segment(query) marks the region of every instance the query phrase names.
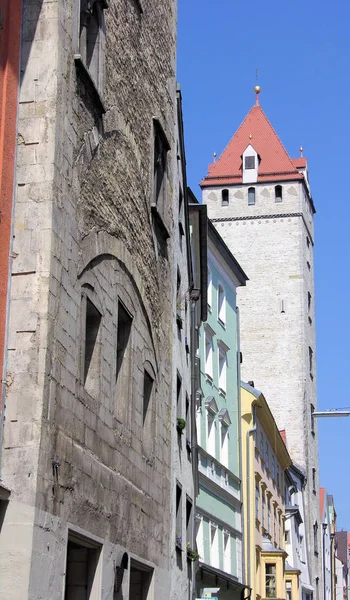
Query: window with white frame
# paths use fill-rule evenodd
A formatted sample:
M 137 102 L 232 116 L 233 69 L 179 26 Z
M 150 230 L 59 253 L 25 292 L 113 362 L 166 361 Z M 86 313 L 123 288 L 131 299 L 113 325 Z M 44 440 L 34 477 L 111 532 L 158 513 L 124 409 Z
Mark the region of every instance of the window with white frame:
M 224 422 L 221 422 L 221 453 L 220 460 L 222 464 L 226 467 L 228 467 L 228 443 L 229 437 L 228 428 Z
M 231 536 L 229 532 L 228 531 L 224 531 L 223 541 L 224 543 L 224 562 L 223 560 L 224 571 L 231 574 L 232 570 L 231 549 Z
M 201 430 L 202 414 L 201 407 L 198 407 L 196 410 L 196 426 L 197 440 L 199 447 L 201 444 Z
M 207 303 L 210 310 L 211 310 L 212 306 L 212 273 L 209 267 L 207 277 L 208 277 L 207 288 Z
M 231 424 L 231 420 L 227 408 L 223 408 L 218 412 L 218 417 L 220 424 L 221 433 L 220 446 L 220 461 L 225 467 L 229 468 L 229 427 Z
M 204 538 L 203 523 L 203 519 L 202 515 L 198 514 L 197 514 L 195 518 L 195 536 L 197 548 L 197 551 L 200 557 L 200 559 L 204 560 Z
M 220 283 L 218 286 L 218 319 L 220 323 L 225 324 L 226 324 L 226 295 L 224 287 Z
M 256 482 L 255 493 L 255 504 L 256 514 L 256 518 L 259 519 L 260 505 L 260 493 L 259 484 L 260 483 Z
M 219 533 L 217 524 L 211 522 L 210 527 L 210 565 L 216 568 L 219 568 Z
M 227 356 L 226 352 L 223 348 L 219 346 L 218 349 L 219 374 L 219 386 L 220 390 L 226 393 L 227 375 Z
M 213 376 L 213 336 L 211 331 L 207 328 L 205 328 L 205 374 L 211 378 L 212 380 Z
M 216 429 L 215 414 L 214 414 L 210 411 L 208 411 L 207 416 L 207 445 L 206 449 L 207 451 L 210 455 L 215 457 L 216 439 Z

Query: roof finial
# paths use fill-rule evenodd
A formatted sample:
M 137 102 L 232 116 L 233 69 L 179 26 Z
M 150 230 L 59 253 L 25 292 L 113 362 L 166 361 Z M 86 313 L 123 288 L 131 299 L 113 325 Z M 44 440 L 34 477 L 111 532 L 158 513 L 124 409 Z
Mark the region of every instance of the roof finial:
M 259 106 L 259 94 L 261 91 L 261 89 L 259 85 L 256 85 L 254 88 L 254 89 L 256 96 L 256 100 L 255 105 L 258 106 Z
M 258 68 L 256 70 L 256 84 L 254 88 L 254 89 L 256 96 L 256 100 L 255 105 L 258 106 L 259 106 L 259 100 L 258 96 L 261 90 L 260 86 L 258 84 L 259 77 Z
M 213 160 L 214 164 L 216 162 L 216 158 L 217 154 L 215 151 L 213 154 L 214 162 Z
M 303 148 L 301 145 L 299 149 L 300 153 L 300 158 L 303 158 Z

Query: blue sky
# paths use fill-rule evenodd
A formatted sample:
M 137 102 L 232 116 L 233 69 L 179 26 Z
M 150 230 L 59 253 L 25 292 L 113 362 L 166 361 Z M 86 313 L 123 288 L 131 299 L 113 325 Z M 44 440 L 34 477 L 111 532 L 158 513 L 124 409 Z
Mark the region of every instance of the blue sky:
M 346 380 L 350 372 L 350 283 L 349 279 L 350 247 L 350 199 L 348 175 L 350 167 L 350 67 L 350 40 L 348 29 L 350 18 L 350 4 L 345 0 L 329 2 L 310 0 L 301 4 L 254 0 L 244 3 L 231 0 L 179 0 L 178 61 L 178 80 L 181 85 L 183 98 L 188 182 L 200 200 L 198 183 L 205 174 L 214 152 L 219 155 L 253 104 L 257 67 L 261 86 L 260 103 L 290 155 L 297 158 L 301 144 L 308 162 L 312 193 L 317 211 L 315 218 L 316 235 L 315 261 L 318 410 L 350 406 L 350 383 Z M 320 482 L 335 499 L 338 528 L 350 529 L 349 498 L 350 492 L 349 462 L 350 446 L 350 418 L 319 419 Z

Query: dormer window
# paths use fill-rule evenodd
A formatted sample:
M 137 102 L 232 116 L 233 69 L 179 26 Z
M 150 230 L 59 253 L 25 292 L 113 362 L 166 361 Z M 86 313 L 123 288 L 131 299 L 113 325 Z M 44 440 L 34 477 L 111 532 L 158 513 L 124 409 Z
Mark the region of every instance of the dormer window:
M 254 187 L 250 187 L 249 189 L 248 187 L 248 205 L 255 205 L 255 189 Z M 253 156 L 252 158 L 254 158 Z
M 245 169 L 255 169 L 255 156 L 246 156 L 245 159 Z
M 275 202 L 282 202 L 282 187 L 281 185 L 277 185 L 276 187 L 275 185 Z
M 222 206 L 228 206 L 229 204 L 229 190 L 227 189 L 223 189 L 222 192 L 222 203 L 221 201 Z

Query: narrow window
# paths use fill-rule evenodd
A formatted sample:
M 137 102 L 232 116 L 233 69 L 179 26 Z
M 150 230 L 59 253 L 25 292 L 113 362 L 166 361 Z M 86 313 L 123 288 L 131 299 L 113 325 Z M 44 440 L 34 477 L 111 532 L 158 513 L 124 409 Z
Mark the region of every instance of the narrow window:
M 102 74 L 102 58 L 103 46 L 104 24 L 103 8 L 106 8 L 105 2 L 101 0 L 81 0 L 80 5 L 80 22 L 79 45 L 79 52 L 83 63 L 87 69 L 98 90 L 101 90 Z
M 217 525 L 213 524 L 211 524 L 210 529 L 210 562 L 211 566 L 215 568 L 219 568 L 219 542 L 218 529 Z
M 146 600 L 151 597 L 151 587 L 153 575 L 153 570 L 147 566 L 137 561 L 131 559 L 130 564 L 130 576 L 129 593 L 128 597 L 134 600 Z M 87 596 L 82 596 L 83 599 Z
M 265 578 L 266 598 L 276 598 L 276 565 L 274 564 L 266 563 L 265 568 Z
M 275 202 L 282 202 L 282 187 L 281 185 L 277 185 L 276 187 L 275 185 Z
M 182 489 L 180 485 L 176 483 L 176 532 L 177 540 L 181 539 L 181 543 L 182 541 Z
M 270 497 L 268 497 L 267 502 L 267 514 L 268 516 L 267 531 L 270 535 L 271 533 L 271 502 Z
M 250 187 L 249 189 L 248 187 L 248 205 L 255 205 L 255 189 L 254 187 Z
M 212 306 L 212 274 L 210 269 L 208 267 L 208 282 L 207 297 L 207 301 L 209 309 L 211 310 Z
M 176 391 L 177 397 L 177 418 L 181 418 L 183 417 L 182 412 L 182 382 L 181 378 L 179 374 L 177 374 L 177 393 Z
M 226 394 L 227 376 L 226 378 L 227 370 L 227 355 L 224 349 L 219 346 L 218 358 L 219 360 L 219 389 Z
M 229 460 L 228 445 L 229 437 L 228 432 L 228 428 L 222 421 L 221 424 L 221 454 L 220 458 L 221 462 L 224 466 L 228 468 L 228 458 Z
M 229 532 L 224 530 L 224 571 L 231 574 L 232 569 L 231 550 L 231 537 Z
M 132 317 L 120 300 L 118 301 L 117 334 L 116 365 L 116 416 L 120 421 L 124 421 L 129 402 L 131 374 L 131 337 Z
M 262 527 L 265 527 L 265 508 L 266 502 L 265 497 L 265 493 L 266 492 L 262 491 L 262 517 L 261 521 Z
M 306 237 L 306 241 L 308 249 L 310 246 L 310 239 L 307 235 Z
M 259 515 L 260 511 L 259 509 L 260 505 L 260 494 L 259 485 L 260 484 L 256 483 L 255 494 L 255 504 L 256 514 L 256 518 L 259 519 Z
M 310 408 L 311 424 L 311 433 L 314 434 L 315 434 L 315 419 L 313 414 L 315 410 L 315 408 L 313 404 L 310 404 Z
M 316 470 L 314 467 L 312 470 L 312 480 L 313 492 L 316 493 Z
M 190 402 L 188 396 L 186 392 L 185 406 L 186 404 L 186 443 L 188 448 L 190 449 L 191 439 L 191 419 Z
M 186 543 L 190 545 L 192 548 L 192 502 L 187 496 L 186 498 Z
M 226 322 L 226 296 L 225 291 L 222 285 L 220 283 L 218 286 L 218 319 L 223 326 Z
M 205 332 L 205 374 L 211 378 L 212 380 L 213 374 L 213 368 L 212 361 L 213 355 L 212 342 L 212 338 L 210 334 L 206 331 Z
M 292 582 L 290 580 L 286 580 L 286 600 L 292 600 Z
M 149 454 L 153 451 L 154 441 L 154 412 L 152 399 L 153 395 L 154 380 L 150 373 L 146 370 L 144 370 L 143 390 L 142 407 L 142 422 L 143 426 L 142 433 L 142 447 L 145 454 Z
M 224 206 L 228 206 L 229 204 L 229 190 L 227 189 L 223 189 L 221 193 L 222 193 L 222 198 L 221 205 Z
M 266 468 L 269 469 L 269 445 L 267 441 L 266 440 L 265 454 L 265 458 Z
M 196 540 L 197 550 L 202 560 L 204 559 L 204 540 L 203 523 L 203 519 L 201 515 L 196 515 L 195 522 L 195 528 Z
M 216 432 L 215 415 L 208 411 L 207 418 L 207 432 L 208 430 L 207 439 L 207 446 L 206 450 L 210 455 L 215 457 L 216 437 Z
M 311 347 L 309 347 L 309 369 L 310 375 L 312 378 L 313 374 L 313 351 Z
M 255 156 L 246 156 L 245 159 L 245 169 L 254 169 L 255 167 Z
M 86 297 L 86 309 L 85 332 L 84 365 L 84 384 L 88 393 L 92 395 L 98 393 L 100 382 L 100 358 L 101 344 L 100 335 L 101 321 L 102 317 L 100 313 L 90 300 Z
M 311 303 L 312 297 L 310 292 L 308 292 L 308 311 L 310 314 L 311 307 Z
M 271 475 L 273 480 L 275 480 L 276 476 L 276 467 L 275 460 L 275 456 L 272 452 L 271 463 Z
M 128 366 L 129 359 L 128 346 L 130 335 L 132 322 L 132 318 L 131 316 L 120 301 L 118 301 L 118 311 L 117 334 L 117 344 L 116 367 L 116 379 L 118 387 L 124 388 L 126 383 L 125 377 L 128 377 Z M 118 381 L 122 384 L 118 386 Z
M 313 526 L 314 546 L 314 554 L 318 555 L 318 525 L 317 521 L 316 521 Z
M 167 141 L 159 123 L 155 121 L 154 142 L 154 195 L 153 202 L 159 212 L 163 212 L 165 206 L 166 192 L 167 153 L 170 147 Z
M 65 600 L 75 600 L 78 598 L 84 598 L 95 599 L 99 598 L 100 570 L 100 561 L 101 547 L 90 539 L 81 538 L 73 534 L 68 537 L 65 585 Z

